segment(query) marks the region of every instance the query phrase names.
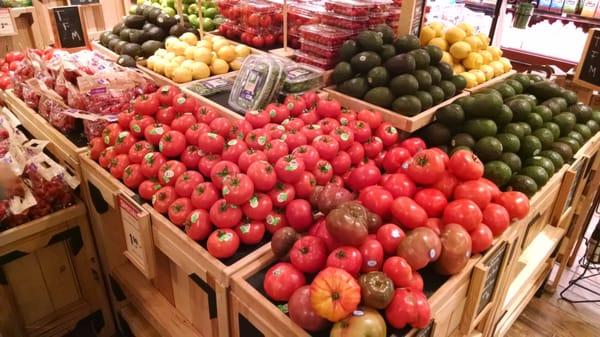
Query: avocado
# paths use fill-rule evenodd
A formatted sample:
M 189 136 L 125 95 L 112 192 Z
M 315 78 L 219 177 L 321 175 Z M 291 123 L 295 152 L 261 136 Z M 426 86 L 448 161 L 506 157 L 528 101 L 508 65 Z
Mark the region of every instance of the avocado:
M 129 28 L 123 28 L 120 32 L 119 36 L 120 40 L 129 42 L 130 34 L 129 34 L 131 29 Z
M 577 140 L 565 136 L 557 139 L 557 142 L 562 143 L 564 143 L 570 146 L 572 150 L 573 154 L 574 154 L 579 150 L 581 146 Z
M 541 128 L 544 122 L 541 116 L 535 113 L 530 113 L 528 117 L 526 122 L 528 123 L 533 130 L 540 128 Z
M 524 159 L 537 155 L 542 149 L 542 145 L 539 139 L 532 135 L 526 135 L 521 142 L 521 146 L 519 152 L 519 156 Z
M 571 138 L 577 141 L 581 147 L 585 142 L 585 140 L 583 137 L 579 132 L 575 131 L 572 131 L 567 134 L 568 139 L 569 138 Z
M 567 112 L 563 112 L 553 117 L 553 122 L 557 124 L 560 128 L 560 134 L 564 136 L 565 135 L 572 130 L 575 125 L 577 121 L 575 115 L 572 113 Z
M 337 64 L 331 74 L 331 82 L 334 84 L 339 84 L 352 78 L 354 74 L 353 73 L 351 65 L 347 62 L 343 61 Z
M 441 79 L 444 80 L 452 80 L 453 76 L 453 70 L 452 66 L 444 62 L 440 62 L 434 66 L 439 70 L 439 71 L 441 75 Z
M 523 88 L 522 84 L 518 81 L 516 80 L 510 79 L 505 82 L 505 83 L 511 86 L 514 90 L 517 95 L 522 93 L 523 92 Z
M 444 101 L 445 95 L 444 91 L 439 86 L 433 85 L 429 88 L 429 93 L 430 93 L 433 99 L 433 104 L 435 105 L 439 104 Z
M 157 17 L 156 22 L 156 24 L 164 30 L 169 31 L 171 27 L 177 24 L 178 22 L 176 18 L 171 16 L 169 16 L 163 13 L 162 13 Z
M 464 110 L 468 117 L 485 117 L 492 118 L 498 115 L 502 110 L 502 99 L 492 94 L 477 93 L 473 95 L 474 101 L 473 105 L 468 109 Z
M 545 128 L 551 131 L 554 137 L 554 139 L 556 139 L 560 137 L 560 129 L 559 125 L 553 122 L 547 122 L 543 124 L 543 128 Z
M 523 129 L 525 137 L 532 134 L 532 130 L 530 125 L 524 122 L 517 122 Z
M 532 109 L 532 112 L 539 114 L 542 118 L 543 122 L 550 122 L 552 119 L 552 115 L 553 117 L 552 111 L 547 106 L 540 105 L 536 106 Z
M 148 20 L 150 15 L 150 11 L 158 7 L 150 6 L 145 6 L 142 11 L 142 15 L 143 15 L 145 20 Z
M 519 94 L 514 96 L 513 96 L 505 100 L 505 103 L 507 103 L 512 100 L 517 99 L 524 99 L 530 102 L 530 104 L 532 107 L 532 108 L 536 106 L 538 101 L 537 100 L 535 96 L 528 94 Z
M 414 75 L 410 74 L 404 74 L 393 77 L 390 82 L 389 86 L 393 94 L 397 96 L 407 95 L 411 95 L 415 93 L 419 88 L 419 83 Z
M 551 150 L 556 152 L 562 156 L 563 161 L 567 162 L 568 161 L 572 158 L 574 153 L 572 147 L 568 144 L 562 142 L 558 142 L 558 141 L 553 143 L 550 149 Z
M 136 29 L 142 29 L 143 26 L 146 20 L 145 16 L 139 15 L 129 15 L 125 17 L 124 22 L 125 26 L 129 28 Z
M 125 45 L 129 43 L 130 42 L 124 41 L 119 40 L 114 47 L 114 52 L 120 55 L 121 55 L 122 51 L 122 49 Z
M 500 83 L 493 87 L 496 90 L 502 95 L 503 99 L 507 99 L 511 97 L 516 95 L 516 91 L 509 85 L 505 83 Z
M 100 42 L 103 46 L 107 47 L 110 40 L 115 39 L 119 39 L 119 36 L 115 34 L 114 35 L 111 31 L 107 31 L 102 34 L 100 38 Z
M 366 79 L 362 77 L 357 77 L 345 81 L 338 85 L 336 89 L 342 93 L 357 98 L 361 99 L 366 93 L 369 89 L 369 87 Z
M 463 76 L 459 75 L 456 75 L 452 76 L 451 80 L 455 85 L 457 89 L 457 92 L 460 92 L 465 89 L 467 83 L 465 78 Z M 442 73 L 442 78 L 446 79 L 444 75 L 444 73 Z M 445 64 L 443 62 L 439 64 Z
M 531 84 L 531 80 L 530 79 L 527 75 L 519 73 L 513 75 L 509 78 L 518 81 L 519 81 L 523 88 L 524 89 L 525 89 Z
M 484 177 L 492 182 L 498 186 L 501 187 L 508 183 L 512 175 L 512 171 L 509 165 L 499 160 L 494 160 L 496 161 L 491 161 L 485 164 L 484 171 Z
M 525 166 L 519 173 L 519 174 L 527 176 L 533 179 L 539 187 L 541 187 L 546 184 L 549 178 L 549 175 L 547 171 L 543 167 L 537 166 Z
M 474 147 L 476 143 L 474 138 L 470 135 L 466 133 L 458 133 L 451 138 L 450 145 L 453 147 L 461 146 L 465 146 L 469 148 L 473 148 Z
M 118 64 L 124 67 L 135 67 L 136 65 L 135 59 L 132 57 L 128 55 L 121 55 L 117 60 L 117 64 Z
M 424 69 L 428 67 L 430 65 L 431 61 L 429 54 L 426 50 L 422 49 L 416 49 L 409 52 L 409 54 L 410 54 L 414 57 L 417 70 L 418 69 Z
M 520 139 L 518 140 L 523 140 L 525 136 L 525 131 L 520 123 L 509 123 L 503 128 L 503 132 L 512 134 L 518 137 Z
M 429 92 L 425 91 L 420 91 L 420 90 L 413 94 L 420 100 L 422 110 L 426 110 L 432 107 L 433 105 L 433 98 L 431 94 Z
M 123 41 L 119 39 L 111 39 L 108 44 L 108 48 L 113 51 L 115 51 L 116 47 L 119 42 L 126 42 L 127 44 L 127 41 Z
M 497 132 L 497 126 L 491 119 L 477 118 L 475 119 L 467 120 L 464 125 L 464 132 L 465 132 L 471 135 L 477 140 L 487 136 L 495 136 Z
M 545 150 L 541 152 L 540 152 L 539 156 L 546 158 L 552 161 L 553 164 L 556 172 L 557 171 L 561 169 L 564 164 L 564 160 L 562 156 L 557 152 L 553 150 Z
M 510 133 L 500 133 L 502 134 L 497 134 L 496 137 L 501 143 L 502 144 L 503 152 L 509 152 L 516 153 L 519 151 L 520 147 L 520 142 L 519 138 L 515 135 Z
M 178 37 L 182 35 L 182 34 L 186 32 L 186 26 L 180 23 L 177 23 L 169 28 L 169 35 L 172 36 Z
M 140 44 L 144 43 L 148 38 L 143 30 L 139 29 L 130 29 L 129 34 L 129 41 L 133 43 Z
M 562 98 L 564 98 L 567 102 L 568 106 L 570 106 L 576 104 L 578 101 L 578 97 L 576 93 L 574 91 L 570 90 L 564 90 L 562 93 Z
M 144 4 L 140 6 L 137 6 L 136 9 L 135 14 L 138 15 L 143 15 L 145 9 L 149 7 L 151 7 L 151 6 Z
M 550 99 L 555 102 L 559 105 L 560 109 L 560 111 L 567 111 L 568 107 L 567 101 L 564 98 L 560 97 L 555 97 Z
M 372 30 L 380 34 L 384 44 L 392 44 L 395 36 L 395 33 L 393 29 L 389 26 L 385 24 L 377 24 Z
M 393 43 L 396 50 L 396 52 L 400 54 L 409 52 L 418 48 L 419 48 L 419 38 L 413 35 L 405 35 L 401 37 L 400 37 Z
M 465 96 L 457 99 L 453 102 L 461 106 L 465 112 L 465 116 L 467 117 L 469 116 L 467 112 L 472 110 L 474 105 L 475 100 L 474 97 L 469 95 L 470 96 Z
M 414 116 L 418 114 L 422 111 L 422 107 L 419 98 L 413 95 L 403 95 L 394 100 L 392 104 L 392 110 L 405 116 L 410 116 L 408 117 Z
M 128 43 L 122 47 L 121 52 L 122 55 L 128 55 L 134 58 L 141 56 L 141 49 L 140 45 L 133 43 Z
M 483 88 L 479 90 L 478 89 L 477 94 L 492 94 L 497 96 L 499 98 L 497 99 L 503 100 L 501 93 L 497 90 L 492 88 Z M 512 97 L 503 102 L 506 104 L 511 100 L 513 99 Z
M 151 28 L 153 27 L 157 27 L 157 26 L 150 22 L 147 22 L 143 25 L 142 29 L 145 33 L 146 32 Z
M 382 35 L 377 32 L 373 31 L 365 30 L 367 31 L 361 31 L 358 35 L 356 39 L 358 45 L 362 50 L 369 51 L 379 52 L 384 44 L 383 40 Z
M 124 22 L 118 22 L 112 29 L 112 33 L 116 35 L 119 35 L 121 30 L 126 27 Z
M 553 99 L 549 99 L 541 103 L 540 105 L 548 107 L 551 110 L 552 114 L 552 115 L 556 115 L 560 113 L 562 110 L 560 105 L 557 101 Z
M 149 14 L 147 18 L 147 19 L 153 23 L 157 23 L 158 16 L 162 13 L 161 9 L 159 8 L 152 8 L 154 9 L 150 10 Z
M 436 111 L 436 120 L 448 126 L 453 127 L 463 124 L 465 119 L 465 114 L 463 109 L 459 104 L 452 103 L 441 108 Z
M 379 53 L 380 57 L 381 57 L 383 62 L 387 61 L 387 60 L 396 55 L 396 52 L 394 46 L 390 44 L 384 44 L 382 47 L 381 51 Z
M 592 110 L 588 105 L 582 104 L 577 104 L 570 106 L 569 110 L 574 114 L 576 118 L 578 123 L 584 123 L 591 119 L 592 117 Z
M 442 76 L 440 70 L 434 66 L 429 66 L 425 69 L 431 76 L 433 85 L 437 85 L 441 82 L 442 78 Z
M 366 74 L 369 70 L 375 67 L 380 66 L 382 61 L 380 56 L 374 52 L 370 51 L 365 51 L 357 54 L 351 58 L 351 65 L 354 72 Z
M 346 40 L 342 45 L 339 52 L 340 54 L 340 58 L 344 61 L 350 61 L 353 56 L 357 54 L 360 50 L 355 40 Z
M 433 45 L 428 45 L 422 48 L 429 54 L 430 59 L 430 63 L 433 65 L 437 65 L 441 60 L 443 55 L 443 51 L 438 47 Z
M 593 111 L 592 114 L 592 119 L 596 122 L 600 124 L 600 111 Z
M 416 67 L 415 59 L 412 55 L 408 54 L 400 54 L 388 59 L 385 63 L 386 68 L 392 76 L 397 75 L 409 73 L 411 74 L 415 71 Z
M 528 74 L 530 81 L 534 83 L 544 81 L 544 80 L 540 75 L 536 74 Z
M 455 153 L 461 150 L 465 150 L 469 152 L 472 152 L 472 149 L 468 147 L 464 146 L 458 146 L 453 148 L 452 148 L 450 152 L 448 154 L 451 156 Z
M 444 91 L 444 99 L 448 99 L 455 96 L 456 94 L 456 88 L 454 84 L 450 81 L 444 80 L 440 82 L 438 86 Z
M 413 74 L 417 80 L 419 84 L 419 90 L 427 90 L 431 87 L 432 83 L 432 78 L 430 74 L 425 70 L 420 69 L 415 71 L 414 72 Z
M 517 174 L 510 179 L 509 184 L 511 190 L 518 191 L 523 193 L 529 197 L 531 197 L 537 192 L 538 188 L 536 181 L 530 177 L 525 175 Z
M 161 48 L 164 48 L 164 42 L 160 41 L 150 40 L 148 40 L 141 45 L 141 49 L 142 55 L 145 59 L 153 55 L 156 51 L 157 50 Z
M 160 41 L 164 41 L 167 35 L 165 31 L 161 28 L 157 26 L 152 26 L 154 27 L 149 28 L 146 32 L 149 39 L 150 40 Z
M 538 166 L 543 168 L 547 173 L 549 177 L 553 175 L 556 170 L 553 161 L 548 158 L 539 155 L 527 159 L 525 162 L 525 166 Z
M 591 131 L 593 135 L 600 131 L 600 124 L 594 120 L 592 119 L 588 121 L 585 124 Z
M 517 172 L 521 170 L 522 164 L 521 158 L 516 154 L 515 153 L 505 152 L 500 156 L 499 160 L 503 162 L 509 166 L 512 172 Z
M 496 123 L 499 127 L 503 127 L 511 122 L 513 118 L 513 114 L 512 111 L 507 105 L 503 104 L 500 113 L 493 118 Z
M 429 147 L 435 147 L 446 144 L 450 141 L 451 137 L 451 130 L 446 126 L 440 123 L 435 122 L 423 128 L 419 133 Z
M 586 142 L 592 136 L 592 132 L 590 128 L 587 125 L 583 124 L 576 124 L 573 129 L 575 131 L 581 134 Z
M 381 66 L 379 66 L 372 68 L 367 74 L 367 81 L 371 87 L 374 87 L 385 86 L 388 84 L 389 80 L 389 75 L 385 67 Z
M 527 121 L 528 117 L 531 112 L 532 108 L 531 107 L 530 102 L 524 99 L 515 99 L 510 101 L 506 104 L 511 110 L 513 114 L 513 119 L 516 121 Z
M 474 148 L 474 152 L 479 158 L 483 163 L 495 160 L 499 158 L 503 151 L 503 145 L 498 139 L 494 137 L 487 136 L 483 137 L 477 141 Z
M 536 96 L 538 100 L 543 101 L 555 97 L 561 97 L 561 88 L 555 83 L 548 81 L 540 81 L 534 83 L 527 87 L 526 92 L 532 94 Z
M 376 87 L 368 91 L 363 98 L 363 100 L 369 103 L 377 105 L 382 107 L 387 108 L 391 107 L 394 100 L 394 96 L 389 88 L 381 86 L 380 87 Z
M 536 137 L 540 140 L 543 149 L 547 149 L 550 148 L 555 139 L 555 138 L 553 134 L 549 129 L 541 127 L 533 131 L 532 135 Z

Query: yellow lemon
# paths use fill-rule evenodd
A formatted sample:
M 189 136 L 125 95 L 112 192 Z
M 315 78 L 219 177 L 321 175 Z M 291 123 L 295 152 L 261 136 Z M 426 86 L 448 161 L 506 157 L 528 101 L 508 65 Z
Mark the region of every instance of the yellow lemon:
M 211 35 L 204 35 L 203 40 L 211 41 L 213 38 L 213 36 Z
M 164 75 L 170 78 L 172 75 L 175 69 L 178 68 L 178 64 L 174 62 L 169 62 L 165 64 L 164 69 Z
M 476 69 L 469 70 L 469 73 L 474 74 L 476 78 L 478 84 L 481 84 L 485 82 L 486 80 L 485 74 L 481 70 L 477 69 Z
M 191 68 L 194 63 L 194 61 L 192 60 L 187 60 L 183 61 L 180 65 L 180 67 L 184 67 L 190 70 L 191 72 Z
M 180 64 L 187 59 L 183 56 L 177 56 L 173 58 L 172 61 L 178 64 Z
M 493 56 L 492 55 L 489 51 L 485 50 L 483 50 L 478 53 L 483 57 L 483 64 L 488 64 L 493 60 Z
M 425 45 L 434 38 L 436 37 L 436 32 L 433 28 L 429 26 L 425 26 L 421 31 L 419 37 L 421 46 Z
M 213 45 L 211 41 L 212 40 L 208 40 L 204 39 L 206 40 L 202 40 L 197 43 L 196 46 L 202 48 L 206 48 L 212 51 Z
M 158 73 L 163 74 L 164 72 L 165 67 L 169 62 L 163 59 L 160 59 L 156 61 L 154 65 L 154 71 L 156 71 Z
M 460 28 L 455 26 L 450 28 L 446 31 L 445 38 L 448 42 L 449 44 L 453 44 L 460 41 L 464 40 L 467 36 L 464 30 L 460 29 Z
M 512 64 L 511 66 L 510 60 L 504 57 L 502 57 L 498 60 L 503 64 L 504 68 L 504 72 L 507 72 L 511 70 L 512 68 Z
M 467 69 L 479 69 L 483 64 L 483 58 L 480 54 L 473 52 L 471 52 L 462 62 L 463 66 Z
M 456 64 L 453 66 L 453 70 L 454 74 L 460 74 L 465 72 L 466 71 L 462 64 L 458 63 L 460 64 Z
M 176 57 L 175 53 L 172 52 L 168 52 L 164 54 L 163 58 L 167 60 L 172 60 Z
M 478 32 L 476 35 L 478 36 L 484 45 L 485 46 L 489 46 L 490 42 L 490 40 L 489 36 L 481 32 Z
M 251 53 L 251 49 L 248 46 L 239 44 L 241 45 L 239 45 L 235 46 L 235 51 L 238 57 L 242 57 L 242 58 L 247 56 Z
M 211 61 L 211 50 L 205 47 L 200 47 L 202 48 L 196 48 L 194 52 L 193 58 L 195 61 L 202 62 L 208 65 Z
M 189 60 L 192 60 L 194 56 L 194 51 L 195 53 L 196 47 L 194 46 L 189 46 L 185 49 L 184 53 L 184 57 Z
M 191 65 L 191 69 L 192 77 L 195 80 L 202 79 L 206 78 L 210 76 L 210 69 L 208 65 L 204 63 L 200 62 L 195 62 Z
M 218 59 L 218 57 L 217 53 L 213 51 L 212 53 L 211 51 L 211 60 L 209 64 L 212 65 L 213 62 L 214 64 L 214 61 Z
M 165 40 L 165 49 L 168 51 L 173 51 L 172 49 L 175 43 L 181 42 L 175 37 L 171 36 Z
M 230 44 L 227 40 L 223 39 L 214 40 L 213 38 L 213 51 L 217 52 L 223 47 L 229 46 Z
M 229 64 L 223 60 L 221 59 L 215 59 L 210 67 L 211 71 L 212 75 L 219 75 L 227 73 L 229 70 Z
M 495 77 L 502 75 L 504 72 L 504 65 L 502 62 L 498 61 L 493 61 L 489 64 L 494 70 Z
M 154 55 L 162 57 L 163 56 L 168 52 L 165 49 L 161 48 L 160 48 L 155 51 Z
M 471 51 L 471 46 L 468 42 L 460 41 L 453 44 L 452 45 L 449 50 L 450 53 L 453 57 L 455 59 L 461 60 L 467 57 L 472 50 Z
M 468 36 L 473 35 L 475 31 L 475 29 L 471 24 L 464 22 L 457 24 L 457 27 L 463 30 L 467 35 Z
M 433 22 L 428 25 L 436 32 L 436 37 L 441 37 L 444 29 L 444 25 L 442 23 L 438 22 Z
M 495 74 L 494 68 L 489 65 L 482 65 L 480 68 L 481 71 L 485 74 L 486 80 L 490 80 L 490 79 L 494 78 Z
M 183 56 L 188 45 L 184 42 L 180 41 L 176 42 L 174 42 L 172 49 L 174 50 L 172 50 L 176 55 L 180 56 Z
M 487 48 L 487 51 L 491 53 L 493 60 L 495 61 L 499 60 L 502 55 L 502 51 L 498 47 L 492 46 L 491 46 Z
M 231 69 L 234 71 L 236 71 L 240 69 L 243 62 L 243 59 L 240 57 L 238 57 L 229 64 Z
M 432 39 L 426 44 L 436 46 L 442 50 L 443 51 L 447 51 L 448 49 L 448 44 L 446 40 L 440 37 L 437 37 Z
M 476 75 L 468 72 L 464 72 L 462 73 L 458 74 L 466 79 L 466 88 L 471 88 L 477 86 L 477 80 Z
M 448 64 L 453 65 L 454 61 L 452 56 L 446 51 L 444 51 L 443 54 L 441 61 L 442 62 L 444 62 Z
M 186 32 L 180 36 L 179 39 L 179 40 L 187 43 L 188 45 L 193 46 L 198 42 L 197 36 L 194 33 L 190 32 Z
M 483 46 L 483 44 L 479 37 L 475 36 L 469 36 L 467 37 L 463 40 L 471 45 L 471 50 L 475 52 L 479 51 Z
M 172 79 L 176 82 L 179 83 L 183 83 L 188 82 L 192 80 L 192 72 L 187 67 L 183 67 L 182 66 L 175 68 L 172 75 Z
M 146 67 L 152 70 L 154 70 L 154 66 L 156 62 L 159 58 L 159 57 L 155 55 L 151 55 L 146 61 Z
M 223 46 L 218 50 L 217 54 L 219 58 L 225 60 L 223 61 L 229 62 L 233 61 L 237 56 L 234 47 L 230 46 Z

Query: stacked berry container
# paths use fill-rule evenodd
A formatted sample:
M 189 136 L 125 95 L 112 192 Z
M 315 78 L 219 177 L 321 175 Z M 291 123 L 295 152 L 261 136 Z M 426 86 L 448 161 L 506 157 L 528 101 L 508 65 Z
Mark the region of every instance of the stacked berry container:
M 314 24 L 310 25 L 304 25 L 299 28 L 300 36 L 300 50 L 296 52 L 296 61 L 316 66 L 326 70 L 333 68 L 338 61 L 338 52 L 343 42 L 354 37 L 356 35 L 351 31 L 328 25 L 322 24 Z
M 227 19 L 223 25 L 225 27 L 219 30 L 221 34 L 225 35 L 229 38 L 239 39 L 243 43 L 258 48 L 267 48 L 269 49 L 282 42 L 282 26 L 283 20 L 281 3 L 276 1 L 256 0 L 218 0 L 217 3 L 222 15 Z
M 288 8 L 288 45 L 292 48 L 296 49 L 300 48 L 300 27 L 304 25 L 313 24 L 317 24 L 321 22 L 321 18 L 325 10 L 323 6 L 311 3 L 291 3 Z
M 361 31 L 368 29 L 369 26 L 370 12 L 374 5 L 369 1 L 360 2 L 351 0 L 327 0 L 324 2 L 326 11 L 322 17 L 322 22 L 329 25 L 352 31 L 353 33 L 357 34 Z

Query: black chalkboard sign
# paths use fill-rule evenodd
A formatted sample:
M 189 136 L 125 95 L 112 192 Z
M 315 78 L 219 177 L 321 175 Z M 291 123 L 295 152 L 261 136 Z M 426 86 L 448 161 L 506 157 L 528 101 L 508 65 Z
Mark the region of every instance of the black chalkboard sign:
M 483 289 L 482 293 L 480 297 L 479 305 L 476 312 L 476 316 L 480 314 L 492 299 L 499 275 L 500 269 L 503 263 L 507 248 L 508 245 L 506 241 L 501 244 L 501 246 L 491 255 L 490 255 L 484 263 L 485 266 L 489 268 L 484 282 Z
M 416 0 L 416 1 L 413 13 L 411 30 L 410 32 L 412 35 L 419 36 L 419 34 L 421 27 L 424 15 L 425 5 L 425 0 Z
M 65 6 L 63 7 L 54 7 L 49 9 L 50 13 L 50 17 L 55 39 L 55 43 L 57 47 L 69 49 L 72 48 L 86 48 L 88 45 L 87 31 L 83 22 L 79 6 Z
M 574 82 L 580 85 L 593 90 L 600 90 L 600 29 L 589 29 L 587 40 L 574 77 Z
M 69 4 L 72 6 L 81 5 L 100 4 L 100 0 L 69 0 Z

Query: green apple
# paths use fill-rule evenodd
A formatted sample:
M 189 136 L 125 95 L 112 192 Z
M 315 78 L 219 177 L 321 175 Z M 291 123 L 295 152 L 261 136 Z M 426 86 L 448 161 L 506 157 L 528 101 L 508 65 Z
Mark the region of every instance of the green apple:
M 194 28 L 198 28 L 199 26 L 199 21 L 198 16 L 194 14 L 189 14 L 188 17 L 189 22 Z
M 204 18 L 203 21 L 203 30 L 206 31 L 211 31 L 215 29 L 215 26 L 211 18 Z
M 198 5 L 196 4 L 190 4 L 188 8 L 188 14 L 192 14 L 197 15 L 198 13 Z
M 173 16 L 177 14 L 176 13 L 175 9 L 170 7 L 165 7 L 167 8 L 163 8 L 163 12 L 167 15 L 169 16 Z
M 203 10 L 203 15 L 208 18 L 214 19 L 217 14 L 218 14 L 218 10 L 215 8 L 207 8 L 204 13 L 204 11 Z
M 136 5 L 132 5 L 131 7 L 130 5 L 129 12 L 128 10 L 129 14 L 134 15 L 136 14 L 136 11 L 138 6 Z
M 212 1 L 207 1 L 209 2 L 205 2 L 204 5 L 205 6 L 208 8 L 216 8 L 216 4 Z

